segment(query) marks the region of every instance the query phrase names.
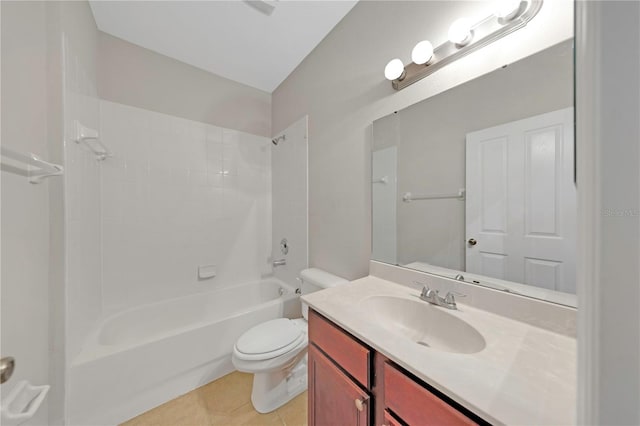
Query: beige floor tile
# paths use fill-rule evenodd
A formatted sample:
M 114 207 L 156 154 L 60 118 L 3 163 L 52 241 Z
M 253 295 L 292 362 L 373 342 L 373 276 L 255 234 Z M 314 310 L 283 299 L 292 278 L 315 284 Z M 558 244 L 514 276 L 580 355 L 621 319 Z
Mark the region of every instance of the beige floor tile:
M 253 375 L 239 372 L 234 372 L 217 380 L 199 388 L 193 391 L 206 407 L 210 414 L 229 414 L 235 410 L 250 402 L 250 398 L 252 386 Z
M 210 426 L 227 426 L 232 425 L 232 416 L 230 415 L 222 415 L 211 414 L 209 419 L 210 421 Z
M 274 412 L 263 414 L 258 413 L 251 404 L 250 399 L 253 376 L 249 374 L 234 372 L 187 394 L 166 403 L 126 422 L 121 426 L 285 426 L 307 426 L 307 391 Z
M 258 413 L 254 408 L 250 402 L 249 402 L 231 413 L 230 423 L 226 425 L 241 426 L 283 426 L 283 423 L 276 411 L 265 414 Z
M 166 403 L 128 421 L 123 424 L 123 426 L 205 426 L 210 424 L 209 415 L 205 406 L 191 393 L 189 393 Z
M 307 415 L 307 404 L 308 400 L 307 391 L 306 391 L 294 398 L 294 399 L 277 410 L 280 417 L 286 426 L 306 426 L 308 418 Z

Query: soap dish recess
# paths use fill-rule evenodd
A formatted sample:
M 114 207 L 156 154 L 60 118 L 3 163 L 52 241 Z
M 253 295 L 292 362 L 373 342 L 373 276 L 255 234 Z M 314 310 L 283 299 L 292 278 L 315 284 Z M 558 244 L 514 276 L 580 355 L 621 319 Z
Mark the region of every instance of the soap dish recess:
M 2 426 L 8 426 L 19 425 L 33 417 L 44 400 L 51 386 L 47 385 L 35 386 L 30 384 L 26 381 L 19 381 L 10 393 L 2 400 L 1 409 Z

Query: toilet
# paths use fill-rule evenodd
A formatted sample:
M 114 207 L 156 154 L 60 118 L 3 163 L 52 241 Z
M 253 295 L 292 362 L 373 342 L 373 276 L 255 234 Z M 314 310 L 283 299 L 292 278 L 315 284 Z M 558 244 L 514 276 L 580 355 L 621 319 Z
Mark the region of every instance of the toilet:
M 251 401 L 257 412 L 264 413 L 270 412 L 285 404 L 307 388 L 307 355 L 308 337 L 307 330 L 308 306 L 302 302 L 303 318 L 294 319 L 282 318 L 271 320 L 255 326 L 244 333 L 237 341 L 233 348 L 232 362 L 237 370 L 254 374 Z M 348 283 L 345 279 L 316 268 L 302 270 L 300 275 L 302 295 Z

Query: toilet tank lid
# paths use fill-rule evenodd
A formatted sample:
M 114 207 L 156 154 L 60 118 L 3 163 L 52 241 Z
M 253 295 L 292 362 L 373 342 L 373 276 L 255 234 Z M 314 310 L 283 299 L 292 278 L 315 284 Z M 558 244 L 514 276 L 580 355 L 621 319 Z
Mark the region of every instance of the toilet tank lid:
M 338 276 L 332 274 L 326 271 L 316 268 L 311 268 L 300 271 L 300 277 L 303 281 L 321 288 L 329 288 L 348 283 L 349 281 L 345 279 Z

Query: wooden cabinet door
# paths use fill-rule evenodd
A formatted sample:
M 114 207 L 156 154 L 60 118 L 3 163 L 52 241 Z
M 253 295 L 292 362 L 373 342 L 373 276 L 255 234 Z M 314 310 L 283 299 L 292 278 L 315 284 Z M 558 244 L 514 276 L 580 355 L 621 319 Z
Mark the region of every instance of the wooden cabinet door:
M 314 346 L 310 344 L 308 353 L 309 373 L 309 426 L 368 426 L 370 414 L 370 399 L 368 394 L 357 385 L 330 360 Z

